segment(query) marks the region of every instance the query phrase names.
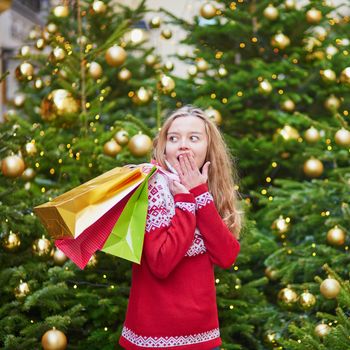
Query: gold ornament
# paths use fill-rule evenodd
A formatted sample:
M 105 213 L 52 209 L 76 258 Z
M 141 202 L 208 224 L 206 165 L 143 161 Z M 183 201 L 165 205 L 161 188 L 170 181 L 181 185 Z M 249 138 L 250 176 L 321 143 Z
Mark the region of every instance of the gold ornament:
M 122 68 L 119 72 L 118 75 L 118 79 L 122 81 L 126 81 L 130 79 L 132 76 L 131 72 L 127 69 L 126 68 Z
M 78 44 L 83 46 L 87 44 L 88 40 L 88 38 L 87 37 L 82 35 L 83 36 L 79 36 L 77 39 L 77 42 Z
M 21 47 L 19 53 L 20 55 L 25 57 L 26 56 L 30 55 L 31 54 L 31 50 L 29 46 L 25 45 L 26 46 Z
M 157 61 L 157 57 L 155 55 L 151 54 L 149 55 L 147 55 L 145 59 L 145 61 L 146 65 L 150 66 L 154 66 Z
M 58 29 L 56 24 L 54 23 L 49 23 L 47 26 L 47 28 L 48 32 L 52 34 L 57 32 Z
M 161 92 L 165 94 L 167 94 L 173 91 L 175 87 L 175 83 L 173 79 L 170 77 L 164 74 L 163 75 L 162 74 L 158 83 L 158 87 Z
M 316 24 L 320 22 L 322 18 L 322 12 L 314 8 L 312 8 L 306 12 L 306 19 L 308 23 L 312 24 Z
M 338 110 L 340 106 L 341 102 L 340 101 L 336 96 L 332 95 L 331 96 L 327 98 L 324 105 L 328 110 L 332 112 Z
M 320 134 L 318 130 L 312 126 L 313 127 L 311 127 L 305 131 L 304 135 L 305 139 L 308 143 L 316 143 L 320 138 Z
M 14 97 L 14 102 L 15 106 L 20 107 L 22 107 L 24 104 L 26 99 L 26 95 L 23 93 L 16 93 Z
M 326 39 L 327 35 L 328 34 L 326 29 L 325 28 L 320 26 L 317 26 L 313 28 L 312 32 L 314 36 L 321 41 L 324 41 Z
M 125 62 L 127 55 L 126 51 L 121 47 L 116 45 L 114 45 L 107 50 L 105 56 L 106 62 L 111 66 L 116 67 L 121 65 Z
M 54 48 L 50 56 L 50 59 L 55 62 L 56 61 L 62 61 L 65 57 L 65 52 L 62 48 L 58 47 L 57 47 L 55 48 Z
M 198 71 L 197 66 L 193 65 L 190 65 L 187 69 L 187 71 L 189 75 L 189 76 L 193 77 L 197 75 Z
M 216 125 L 220 126 L 222 123 L 222 117 L 221 113 L 217 110 L 213 108 L 209 108 L 204 111 L 208 118 L 212 120 Z
M 316 297 L 311 293 L 307 291 L 305 292 L 303 292 L 299 297 L 299 302 L 302 308 L 305 310 L 309 309 L 315 305 L 316 301 Z
M 44 84 L 43 85 L 43 81 L 39 78 L 37 78 L 34 82 L 34 87 L 39 90 L 40 89 L 42 89 Z
M 147 135 L 143 134 L 141 132 L 138 134 L 133 136 L 130 140 L 128 144 L 128 147 L 132 155 L 136 156 L 137 157 L 142 157 L 148 154 L 150 151 L 152 147 L 152 142 L 151 138 Z
M 26 168 L 22 174 L 21 177 L 23 180 L 28 181 L 32 180 L 35 176 L 36 174 L 33 168 Z
M 43 236 L 41 236 L 43 237 L 36 240 L 35 240 L 32 246 L 33 253 L 38 256 L 43 257 L 45 257 L 49 255 L 51 251 L 51 244 L 49 240 Z
M 151 28 L 159 28 L 161 24 L 161 18 L 158 16 L 156 16 L 152 18 L 149 23 Z
M 337 297 L 341 289 L 341 287 L 339 283 L 336 279 L 331 278 L 327 278 L 321 283 L 320 287 L 320 291 L 323 296 L 328 299 L 333 299 Z
M 161 31 L 161 36 L 165 39 L 170 39 L 172 36 L 172 31 L 170 29 L 166 28 Z
M 266 267 L 265 271 L 265 275 L 271 280 L 276 280 L 277 278 L 277 272 L 271 267 Z
M 211 3 L 207 2 L 208 3 L 203 4 L 200 9 L 200 14 L 203 18 L 207 19 L 211 19 L 215 17 L 216 16 L 216 12 L 217 10 L 215 6 Z
M 58 265 L 63 265 L 64 263 L 67 259 L 67 257 L 60 249 L 56 248 L 54 253 L 53 258 L 54 262 Z
M 299 132 L 295 128 L 288 125 L 286 125 L 281 129 L 277 129 L 276 134 L 282 136 L 284 140 L 289 140 L 293 139 L 296 140 L 300 137 Z
M 265 80 L 264 80 L 259 83 L 259 92 L 262 94 L 267 95 L 271 93 L 272 89 L 272 87 L 269 81 Z
M 129 135 L 127 131 L 123 130 L 119 130 L 114 136 L 114 138 L 118 144 L 122 145 L 120 146 L 126 145 L 129 141 Z
M 340 246 L 344 244 L 345 242 L 346 237 L 345 233 L 342 229 L 337 226 L 334 227 L 328 231 L 327 236 L 327 242 L 332 245 L 336 246 Z
M 10 251 L 14 251 L 20 246 L 21 242 L 19 235 L 15 233 L 11 232 L 9 234 L 4 237 L 2 241 L 2 245 L 6 250 Z
M 276 347 L 278 343 L 277 342 L 279 338 L 280 340 L 280 335 L 277 333 L 273 331 L 270 330 L 265 333 L 264 338 L 265 343 L 269 344 L 271 346 Z
M 27 80 L 31 80 L 34 72 L 34 68 L 33 67 L 30 63 L 26 62 L 24 62 L 18 66 L 15 71 L 15 75 L 17 79 L 17 80 L 22 81 Z
M 93 254 L 89 260 L 88 264 L 87 265 L 88 268 L 91 268 L 96 266 L 98 262 L 96 254 Z
M 285 0 L 284 5 L 287 10 L 294 10 L 296 7 L 296 1 L 294 0 Z
M 25 151 L 27 155 L 31 156 L 37 153 L 37 151 L 36 146 L 34 142 L 30 142 L 25 145 Z
M 21 280 L 20 279 L 20 284 L 15 288 L 14 292 L 15 296 L 17 299 L 21 299 L 25 297 L 26 295 L 30 293 L 30 289 L 28 283 Z
M 100 14 L 105 12 L 107 7 L 105 3 L 102 1 L 97 0 L 97 1 L 95 0 L 92 4 L 92 8 L 94 13 Z
M 104 154 L 109 155 L 107 156 L 115 157 L 122 149 L 122 147 L 113 139 L 104 144 L 103 151 L 104 149 Z
M 329 69 L 325 69 L 327 70 L 320 70 L 320 73 L 322 80 L 328 83 L 336 81 L 336 74 L 333 70 Z
M 315 334 L 319 337 L 322 338 L 330 333 L 331 329 L 331 327 L 326 324 L 322 323 L 316 326 L 314 332 L 315 330 Z
M 274 231 L 276 231 L 281 235 L 287 232 L 290 228 L 290 222 L 285 219 L 281 214 L 278 219 L 274 220 L 271 227 Z
M 53 329 L 46 332 L 43 336 L 41 340 L 41 343 L 44 350 L 65 350 L 67 346 L 67 338 L 65 334 L 61 331 L 57 330 L 54 326 Z
M 218 73 L 220 77 L 223 77 L 227 75 L 228 73 L 225 67 L 223 67 L 223 66 L 219 68 Z
M 338 50 L 335 46 L 331 45 L 330 45 L 326 47 L 326 52 L 327 56 L 330 56 L 331 57 L 335 55 L 338 51 Z
M 198 70 L 198 71 L 203 72 L 207 71 L 209 67 L 208 63 L 203 58 L 199 58 L 196 63 Z
M 25 168 L 25 164 L 22 158 L 16 155 L 12 155 L 3 159 L 1 163 L 1 169 L 4 176 L 14 178 L 22 175 L 23 172 Z
M 164 65 L 164 68 L 168 71 L 172 71 L 174 69 L 174 65 L 173 62 L 169 61 L 166 61 Z
M 36 44 L 35 45 L 38 50 L 43 50 L 45 46 L 45 42 L 43 38 L 39 38 L 36 42 Z
M 283 101 L 281 104 L 281 108 L 285 111 L 289 112 L 293 112 L 295 109 L 295 103 L 291 100 L 290 99 Z
M 138 28 L 133 28 L 130 33 L 127 34 L 131 37 L 130 38 L 131 42 L 135 44 L 139 44 L 140 43 L 146 39 L 146 35 L 144 31 L 142 29 Z
M 278 18 L 279 14 L 278 9 L 271 4 L 270 4 L 264 9 L 263 13 L 264 17 L 272 21 L 276 20 Z
M 99 63 L 95 62 L 91 62 L 88 70 L 89 74 L 93 79 L 97 79 L 101 77 L 103 73 L 103 71 L 102 67 Z
M 321 176 L 324 170 L 324 168 L 323 163 L 319 160 L 314 158 L 310 158 L 304 163 L 303 170 L 306 176 L 313 178 Z
M 342 128 L 338 130 L 335 135 L 335 142 L 339 145 L 345 147 L 349 147 L 350 145 L 350 132 L 344 128 Z
M 282 33 L 277 33 L 279 34 L 274 35 L 271 40 L 271 45 L 274 47 L 276 47 L 283 50 L 284 49 L 288 46 L 290 45 L 290 41 L 289 37 L 288 37 Z
M 341 72 L 340 77 L 340 81 L 345 84 L 348 85 L 350 85 L 350 67 L 347 67 Z
M 140 87 L 137 91 L 132 97 L 132 102 L 138 105 L 143 105 L 149 102 L 152 95 L 150 90 L 143 88 L 145 87 Z
M 29 39 L 33 40 L 37 39 L 40 35 L 40 33 L 38 29 L 34 29 L 30 31 L 28 36 L 29 38 Z
M 61 18 L 67 17 L 69 14 L 69 10 L 68 6 L 60 5 L 61 6 L 57 6 L 53 9 L 53 13 L 56 17 Z
M 289 307 L 293 306 L 297 301 L 298 300 L 298 296 L 296 292 L 293 289 L 289 288 L 284 288 L 278 292 L 278 298 L 283 305 Z
M 80 108 L 78 101 L 74 99 L 70 92 L 66 90 L 62 89 L 58 89 L 53 91 L 41 102 L 41 116 L 43 120 L 50 121 L 54 120 L 57 118 L 62 118 L 70 120 L 76 117 L 79 112 Z

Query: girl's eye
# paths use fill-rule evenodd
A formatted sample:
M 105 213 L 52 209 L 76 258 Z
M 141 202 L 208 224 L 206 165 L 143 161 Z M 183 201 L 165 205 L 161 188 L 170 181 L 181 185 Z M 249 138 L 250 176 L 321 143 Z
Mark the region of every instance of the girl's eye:
M 191 136 L 191 141 L 195 141 L 199 140 L 199 137 L 197 136 Z
M 167 139 L 169 139 L 169 141 L 173 142 L 177 141 L 177 137 L 175 136 L 171 136 Z

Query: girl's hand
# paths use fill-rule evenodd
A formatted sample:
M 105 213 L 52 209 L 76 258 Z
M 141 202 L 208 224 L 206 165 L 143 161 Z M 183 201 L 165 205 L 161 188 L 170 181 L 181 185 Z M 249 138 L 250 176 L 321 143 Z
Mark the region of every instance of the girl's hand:
M 194 157 L 188 152 L 179 155 L 179 161 L 174 166 L 175 170 L 177 171 L 180 178 L 182 184 L 189 190 L 197 186 L 207 182 L 208 178 L 208 171 L 210 162 L 206 162 L 203 167 L 201 173 L 195 162 Z
M 173 196 L 180 193 L 189 193 L 188 189 L 183 185 L 177 181 L 173 180 L 175 181 L 170 182 L 169 185 L 170 191 Z

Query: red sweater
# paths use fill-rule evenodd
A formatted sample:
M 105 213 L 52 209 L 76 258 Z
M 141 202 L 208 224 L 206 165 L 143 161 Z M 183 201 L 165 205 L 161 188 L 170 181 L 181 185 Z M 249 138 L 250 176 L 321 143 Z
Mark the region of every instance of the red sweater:
M 162 174 L 156 173 L 149 182 L 149 203 L 143 252 L 140 266 L 133 263 L 132 274 L 132 284 L 126 318 L 119 343 L 123 348 L 132 350 L 143 349 L 165 349 L 190 350 L 211 349 L 221 345 L 216 300 L 214 264 L 227 269 L 234 263 L 240 248 L 239 243 L 225 225 L 215 206 L 206 184 L 199 185 L 191 190 L 189 194 L 184 193 L 171 196 L 166 177 Z

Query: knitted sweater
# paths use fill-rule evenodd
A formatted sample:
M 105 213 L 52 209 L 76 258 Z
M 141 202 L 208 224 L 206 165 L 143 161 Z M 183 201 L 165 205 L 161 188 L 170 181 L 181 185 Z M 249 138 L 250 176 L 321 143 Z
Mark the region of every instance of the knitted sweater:
M 214 264 L 227 269 L 234 263 L 240 248 L 239 243 L 225 225 L 215 206 L 206 184 L 202 184 L 194 188 L 188 193 L 175 194 L 174 198 L 170 192 L 166 177 L 158 172 L 149 180 L 149 202 L 143 251 L 141 265 L 133 264 L 132 271 L 132 284 L 126 318 L 119 343 L 123 348 L 132 350 L 143 349 L 164 349 L 191 350 L 210 349 L 221 345 L 217 310 L 214 271 Z

